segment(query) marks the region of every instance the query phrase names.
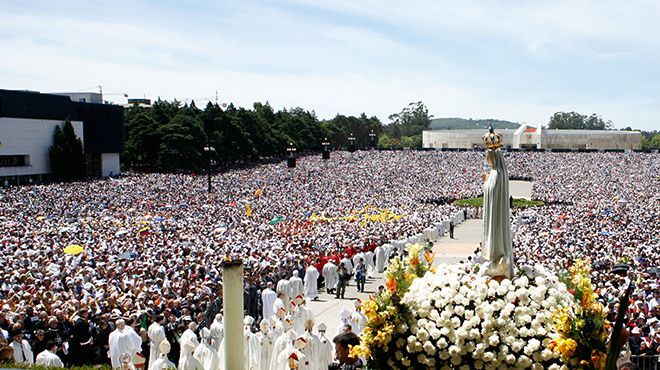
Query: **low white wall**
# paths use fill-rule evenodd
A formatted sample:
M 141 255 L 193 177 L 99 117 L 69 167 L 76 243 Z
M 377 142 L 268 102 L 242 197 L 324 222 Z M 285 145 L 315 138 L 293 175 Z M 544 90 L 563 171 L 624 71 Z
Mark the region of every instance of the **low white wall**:
M 115 176 L 120 174 L 120 158 L 119 153 L 102 153 L 101 155 L 102 177 Z

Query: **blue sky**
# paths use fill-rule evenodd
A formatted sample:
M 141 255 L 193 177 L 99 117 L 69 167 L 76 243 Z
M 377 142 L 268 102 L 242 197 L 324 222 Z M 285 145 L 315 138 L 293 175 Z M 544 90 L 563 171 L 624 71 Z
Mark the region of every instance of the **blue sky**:
M 315 111 L 320 118 L 330 118 L 338 113 L 376 115 L 387 124 L 389 114 L 400 111 L 409 102 L 423 100 L 435 117 L 496 118 L 544 125 L 555 111 L 577 111 L 584 114 L 598 113 L 618 126 L 660 130 L 660 1 L 562 1 L 390 1 L 386 0 L 204 1 L 0 1 L 0 88 L 52 91 L 91 91 L 93 86 L 103 85 L 107 99 L 121 103 L 123 92 L 135 97 L 194 100 L 200 105 L 219 92 L 219 100 L 249 107 L 255 101 L 269 101 L 275 108 L 299 106 Z

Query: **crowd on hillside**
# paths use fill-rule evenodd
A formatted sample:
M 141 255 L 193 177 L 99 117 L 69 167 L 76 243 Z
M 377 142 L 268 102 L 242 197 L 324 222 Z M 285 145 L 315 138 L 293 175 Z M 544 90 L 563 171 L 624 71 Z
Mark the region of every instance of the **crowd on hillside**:
M 221 262 L 227 258 L 244 260 L 246 272 L 244 301 L 246 312 L 258 324 L 264 318 L 276 327 L 272 309 L 261 296 L 271 285 L 274 292 L 295 274 L 303 281 L 311 267 L 323 282 L 324 268 L 330 260 L 337 267 L 356 268 L 362 255 L 370 269 L 379 269 L 377 256 L 391 241 L 405 239 L 460 211 L 450 200 L 480 195 L 485 161 L 483 152 L 334 152 L 327 163 L 316 157 L 299 158 L 296 170 L 287 170 L 283 162 L 232 170 L 213 176 L 213 192 L 207 194 L 204 176 L 169 174 L 129 174 L 121 178 L 78 183 L 0 189 L 0 262 L 4 268 L 0 276 L 0 327 L 7 342 L 26 340 L 34 355 L 55 342 L 54 352 L 67 364 L 108 363 L 108 340 L 119 319 L 135 326 L 148 354 L 148 326 L 160 317 L 171 349 L 169 356 L 175 362 L 185 350 L 179 343 L 191 322 L 196 324 L 195 334 L 211 326 L 221 310 Z M 514 253 L 518 263 L 541 263 L 550 267 L 566 266 L 573 258 L 590 258 L 596 267 L 595 277 L 601 296 L 614 312 L 623 285 L 621 277 L 609 273 L 614 263 L 625 261 L 635 265 L 638 283 L 631 306 L 629 326 L 634 335 L 631 348 L 636 354 L 657 351 L 660 342 L 657 269 L 660 199 L 658 174 L 660 167 L 657 154 L 619 153 L 512 153 L 507 156 L 510 176 L 534 178 L 533 196 L 550 204 L 546 207 L 515 212 Z M 64 254 L 64 248 L 74 245 L 84 249 L 80 255 Z M 289 302 L 297 297 L 287 294 L 282 299 L 290 314 Z M 302 293 L 314 300 L 313 287 Z M 398 253 L 389 247 L 386 254 Z

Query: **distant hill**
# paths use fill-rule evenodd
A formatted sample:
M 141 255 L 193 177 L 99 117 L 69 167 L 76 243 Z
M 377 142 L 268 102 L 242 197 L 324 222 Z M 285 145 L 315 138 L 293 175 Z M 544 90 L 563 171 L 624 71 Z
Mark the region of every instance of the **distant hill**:
M 492 119 L 476 119 L 450 118 L 435 118 L 431 120 L 431 129 L 438 130 L 476 129 L 480 129 L 487 128 L 491 123 L 495 129 L 517 129 L 520 125 L 520 124 L 508 121 Z

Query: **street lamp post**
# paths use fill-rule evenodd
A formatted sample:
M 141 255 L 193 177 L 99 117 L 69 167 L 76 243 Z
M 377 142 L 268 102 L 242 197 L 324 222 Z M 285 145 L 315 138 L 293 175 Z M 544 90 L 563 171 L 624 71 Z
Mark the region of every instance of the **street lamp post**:
M 211 170 L 212 161 L 211 156 L 212 151 L 214 151 L 213 147 L 209 145 L 208 145 L 204 147 L 204 152 L 206 153 L 207 157 L 207 172 L 208 188 L 208 192 L 211 193 L 212 191 Z
M 355 152 L 356 148 L 355 147 L 355 143 L 356 139 L 352 133 L 351 133 L 349 137 L 348 138 L 349 148 L 349 152 Z
M 330 154 L 329 149 L 330 143 L 327 138 L 324 138 L 324 139 L 321 144 L 322 144 L 323 148 L 322 155 L 322 159 L 325 160 L 329 160 L 330 158 Z
M 373 128 L 369 134 L 371 144 L 372 148 L 376 148 L 376 135 Z
M 295 153 L 297 150 L 294 145 L 293 143 L 290 143 L 286 150 L 287 150 L 288 155 L 287 164 L 287 168 L 292 169 L 296 167 L 296 162 Z

